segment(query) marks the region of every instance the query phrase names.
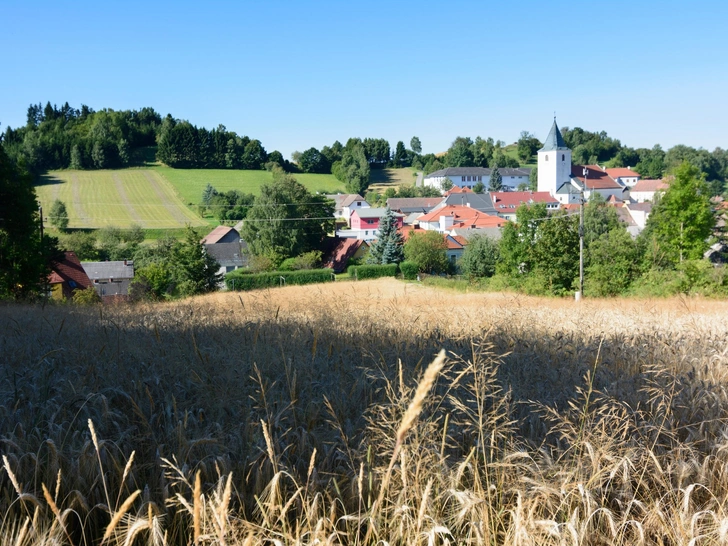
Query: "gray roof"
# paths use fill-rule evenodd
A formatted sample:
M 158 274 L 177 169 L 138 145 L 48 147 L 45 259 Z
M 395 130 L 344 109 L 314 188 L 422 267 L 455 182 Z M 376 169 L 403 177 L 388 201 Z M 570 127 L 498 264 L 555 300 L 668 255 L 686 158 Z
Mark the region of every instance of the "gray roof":
M 466 193 L 454 193 L 446 197 L 443 201 L 443 205 L 449 205 L 470 206 L 470 207 L 486 214 L 490 214 L 496 216 L 497 214 L 490 195 L 486 193 L 481 194 L 468 192 Z
M 390 209 L 400 211 L 406 214 L 414 212 L 428 212 L 433 208 L 442 202 L 443 198 L 441 197 L 428 197 L 406 198 L 387 198 L 387 205 Z
M 334 201 L 335 205 L 335 209 L 339 210 L 345 207 L 350 205 L 353 201 L 359 201 L 366 202 L 364 197 L 358 194 L 327 194 L 326 197 Z
M 81 265 L 89 278 L 90 280 L 103 279 L 132 279 L 134 276 L 134 268 L 133 261 L 130 260 L 126 261 L 116 261 L 94 262 L 82 262 Z
M 479 167 L 449 167 L 431 173 L 424 178 L 434 178 L 456 176 L 481 176 L 488 177 L 492 174 L 492 169 Z M 500 176 L 529 176 L 532 169 L 530 168 L 505 168 L 499 168 Z
M 567 150 L 569 149 L 566 145 L 562 135 L 558 127 L 555 118 L 550 131 L 544 142 L 543 147 L 539 151 L 547 152 L 548 151 L 563 150 Z
M 457 228 L 452 231 L 456 235 L 461 236 L 468 240 L 474 235 L 478 235 L 487 236 L 491 238 L 496 240 L 500 240 L 502 236 L 502 228 L 491 227 L 489 228 Z
M 360 218 L 381 218 L 385 216 L 387 209 L 385 208 L 362 208 L 355 211 Z M 402 217 L 403 215 L 393 211 L 394 217 Z
M 244 253 L 247 249 L 247 244 L 238 242 L 229 242 L 227 243 L 221 243 L 205 245 L 206 252 L 211 256 L 223 267 L 233 267 L 231 266 L 243 267 L 248 263 Z

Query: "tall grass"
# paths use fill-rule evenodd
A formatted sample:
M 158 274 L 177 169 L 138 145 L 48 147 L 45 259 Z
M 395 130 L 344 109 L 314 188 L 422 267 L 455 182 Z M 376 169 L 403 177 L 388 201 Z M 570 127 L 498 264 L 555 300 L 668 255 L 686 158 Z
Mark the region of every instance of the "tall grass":
M 568 302 L 511 295 L 445 293 L 386 279 L 349 286 L 294 287 L 243 294 L 222 294 L 154 306 L 78 308 L 0 306 L 0 453 L 0 544 L 92 544 L 723 544 L 728 538 L 728 478 L 726 364 L 727 316 L 724 304 L 699 300 Z

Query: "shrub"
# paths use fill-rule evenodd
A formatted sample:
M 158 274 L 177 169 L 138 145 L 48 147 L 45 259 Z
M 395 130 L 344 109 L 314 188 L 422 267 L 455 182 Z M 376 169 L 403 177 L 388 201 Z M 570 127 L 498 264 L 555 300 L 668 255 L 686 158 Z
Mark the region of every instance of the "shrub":
M 277 271 L 258 273 L 248 273 L 243 270 L 238 270 L 228 273 L 225 278 L 225 284 L 229 290 L 243 291 L 274 287 L 282 285 L 301 285 L 334 281 L 333 270 L 329 269 L 317 269 L 315 270 L 281 271 Z
M 402 273 L 403 278 L 407 280 L 412 280 L 416 279 L 419 271 L 419 267 L 418 264 L 412 261 L 405 261 L 400 263 L 400 269 Z
M 392 277 L 396 276 L 398 269 L 398 264 L 387 264 L 385 265 L 364 265 L 349 268 L 348 273 L 353 277 L 359 280 L 380 278 L 383 277 Z
M 79 305 L 92 305 L 96 304 L 101 303 L 101 298 L 93 287 L 89 287 L 89 288 L 81 290 L 81 289 L 74 290 L 72 298 L 73 303 Z

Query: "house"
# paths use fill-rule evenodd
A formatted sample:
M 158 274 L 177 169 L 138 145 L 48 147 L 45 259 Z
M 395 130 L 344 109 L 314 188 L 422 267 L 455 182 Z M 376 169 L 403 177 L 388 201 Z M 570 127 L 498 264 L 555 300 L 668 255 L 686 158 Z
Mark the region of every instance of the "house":
M 129 286 L 134 277 L 134 263 L 130 260 L 122 261 L 84 262 L 81 264 L 88 277 L 92 282 L 94 288 L 102 299 L 114 297 L 124 299 L 129 296 Z
M 492 169 L 479 167 L 449 167 L 434 172 L 424 177 L 423 184 L 437 189 L 442 191 L 442 184 L 448 180 L 455 187 L 472 189 L 479 181 L 487 188 L 490 181 Z M 499 170 L 504 188 L 515 190 L 522 184 L 528 184 L 531 168 L 500 168 Z
M 545 203 L 549 212 L 557 211 L 560 206 L 558 199 L 554 198 L 547 192 L 514 191 L 516 192 L 491 192 L 490 196 L 497 215 L 501 217 L 512 221 L 516 221 L 516 212 L 519 206 L 523 204 Z
M 392 210 L 403 214 L 407 216 L 413 213 L 427 213 L 443 201 L 443 197 L 417 197 L 415 198 L 391 198 L 387 199 L 387 206 Z
M 336 235 L 340 237 L 361 239 L 366 241 L 370 241 L 376 239 L 378 235 L 379 223 L 386 213 L 387 208 L 363 208 L 352 211 L 350 223 L 351 229 L 347 230 L 337 230 Z M 394 213 L 395 219 L 395 224 L 397 228 L 402 227 L 404 215 L 398 213 Z
M 343 273 L 345 270 L 350 259 L 362 259 L 368 250 L 369 244 L 365 241 L 361 239 L 334 237 L 328 237 L 324 244 L 325 249 L 322 258 L 323 267 L 332 269 L 336 273 Z
M 483 213 L 474 208 L 463 206 L 448 205 L 448 206 L 437 208 L 422 216 L 418 220 L 420 228 L 424 230 L 433 230 L 443 233 L 450 233 L 452 230 L 460 228 L 471 228 L 502 227 L 507 221 L 497 216 Z
M 205 237 L 201 240 L 206 252 L 216 260 L 220 266 L 218 273 L 224 274 L 233 270 L 247 266 L 247 244 L 240 238 L 240 234 L 235 228 L 227 226 L 218 226 Z
M 645 228 L 647 220 L 652 209 L 652 204 L 649 202 L 645 202 L 641 203 L 628 203 L 624 205 L 635 223 L 641 230 Z
M 48 279 L 50 297 L 57 300 L 68 299 L 72 298 L 74 290 L 83 290 L 91 287 L 92 283 L 81 264 L 75 252 L 66 250 L 60 258 L 51 262 L 51 273 Z
M 617 182 L 613 179 L 602 169 L 597 165 L 573 165 L 570 181 L 563 184 L 557 189 L 555 197 L 557 197 L 561 203 L 578 203 L 580 196 L 579 188 L 583 188 L 584 198 L 587 202 L 595 193 L 601 195 L 604 200 L 608 201 L 613 197 L 622 201 L 629 195 L 628 189 Z
M 663 193 L 668 189 L 669 185 L 662 180 L 645 179 L 637 182 L 629 191 L 631 199 L 637 203 L 650 202 L 654 202 L 655 196 L 658 192 Z
M 460 191 L 447 194 L 441 203 L 438 207 L 442 207 L 451 205 L 456 206 L 466 206 L 474 209 L 482 213 L 495 216 L 497 213 L 490 196 L 488 193 L 479 194 L 469 191 L 465 192 Z
M 640 179 L 640 174 L 628 168 L 608 168 L 604 169 L 610 177 L 620 184 L 630 188 L 637 184 Z
M 369 204 L 360 194 L 333 194 L 325 196 L 334 201 L 334 214 L 335 218 L 345 220 L 348 226 L 350 223 L 351 214 L 356 210 L 363 208 L 370 208 Z
M 623 205 L 618 205 L 620 206 L 615 206 L 615 210 L 619 219 L 626 228 L 627 232 L 630 234 L 633 239 L 637 237 L 642 230 L 642 229 L 635 221 L 632 215 L 628 209 Z

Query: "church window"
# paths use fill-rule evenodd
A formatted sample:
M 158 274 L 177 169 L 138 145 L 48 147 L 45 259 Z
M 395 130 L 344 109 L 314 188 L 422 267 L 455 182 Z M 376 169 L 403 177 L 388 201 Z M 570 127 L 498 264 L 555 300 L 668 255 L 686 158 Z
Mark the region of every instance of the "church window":
M 545 155 L 545 161 L 548 161 L 548 157 L 549 159 L 548 155 Z
M 562 154 L 562 161 L 565 161 L 565 154 Z

